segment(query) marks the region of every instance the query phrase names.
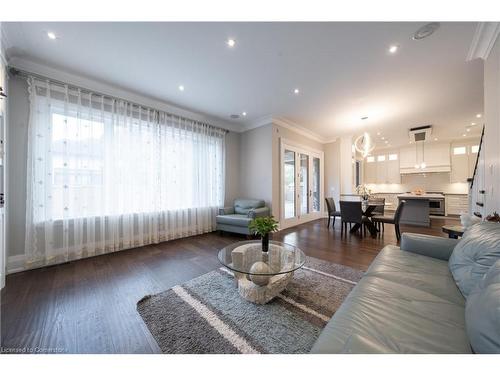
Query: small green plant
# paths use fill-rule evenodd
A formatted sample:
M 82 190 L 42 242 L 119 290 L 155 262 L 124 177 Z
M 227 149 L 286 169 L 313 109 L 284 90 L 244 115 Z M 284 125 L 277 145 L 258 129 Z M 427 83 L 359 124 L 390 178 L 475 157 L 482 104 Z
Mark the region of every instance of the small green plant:
M 258 217 L 252 220 L 249 225 L 249 229 L 254 233 L 264 237 L 270 233 L 278 230 L 278 223 L 273 216 L 268 216 L 266 217 Z

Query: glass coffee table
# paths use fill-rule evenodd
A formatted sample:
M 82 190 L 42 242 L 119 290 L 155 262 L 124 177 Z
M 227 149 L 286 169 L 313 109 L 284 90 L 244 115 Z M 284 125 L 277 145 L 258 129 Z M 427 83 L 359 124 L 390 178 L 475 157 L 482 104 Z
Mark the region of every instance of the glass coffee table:
M 293 272 L 302 267 L 305 261 L 305 254 L 298 247 L 288 244 L 275 241 L 270 241 L 268 252 L 262 252 L 262 245 L 260 240 L 248 241 L 237 242 L 229 245 L 220 250 L 218 254 L 218 258 L 221 264 L 234 273 L 235 281 L 237 285 L 239 293 L 243 298 L 254 303 L 261 304 L 265 304 L 275 297 L 282 291 L 283 291 L 293 277 Z

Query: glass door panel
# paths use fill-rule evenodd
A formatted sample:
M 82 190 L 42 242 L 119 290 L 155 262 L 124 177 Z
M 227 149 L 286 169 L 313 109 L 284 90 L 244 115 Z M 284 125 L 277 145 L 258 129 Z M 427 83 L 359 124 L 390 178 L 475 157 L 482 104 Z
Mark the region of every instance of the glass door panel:
M 315 212 L 319 212 L 321 208 L 320 193 L 321 193 L 320 188 L 320 159 L 316 157 L 313 157 L 312 168 L 312 210 Z
M 306 154 L 300 154 L 300 197 L 301 207 L 300 211 L 302 215 L 309 214 L 309 156 Z
M 285 150 L 284 153 L 284 218 L 287 219 L 295 217 L 295 178 L 296 174 L 295 165 L 295 151 Z

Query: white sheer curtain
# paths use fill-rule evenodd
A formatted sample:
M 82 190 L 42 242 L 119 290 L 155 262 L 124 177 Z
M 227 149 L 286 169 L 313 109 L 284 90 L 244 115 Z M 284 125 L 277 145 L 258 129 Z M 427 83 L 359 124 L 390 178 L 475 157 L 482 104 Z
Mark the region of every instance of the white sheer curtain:
M 216 208 L 223 204 L 224 190 L 224 151 L 225 131 L 212 126 L 115 99 L 50 82 L 29 77 L 30 115 L 28 142 L 28 154 L 26 242 L 27 267 L 51 264 L 211 231 L 215 229 Z

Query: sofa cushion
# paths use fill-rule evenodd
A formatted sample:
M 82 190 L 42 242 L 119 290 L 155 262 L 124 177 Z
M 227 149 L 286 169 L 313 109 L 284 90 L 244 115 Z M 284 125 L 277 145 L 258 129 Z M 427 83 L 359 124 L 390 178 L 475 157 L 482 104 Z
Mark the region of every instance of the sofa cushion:
M 351 292 L 325 328 L 312 349 L 312 353 L 372 352 L 401 353 L 471 353 L 465 327 L 465 306 L 464 299 L 454 283 L 446 261 L 439 260 L 403 251 L 393 246 L 386 246 L 379 254 L 373 262 L 366 274 Z
M 467 299 L 466 310 L 466 327 L 472 347 L 476 353 L 500 353 L 500 259 L 490 268 L 484 277 L 470 293 Z
M 226 224 L 230 225 L 237 226 L 247 227 L 252 219 L 247 217 L 246 215 L 234 214 L 230 214 L 232 215 L 218 215 L 216 218 L 216 222 L 222 224 Z
M 265 207 L 265 203 L 263 200 L 249 199 L 237 199 L 234 201 L 234 205 L 235 213 L 238 214 L 247 215 L 249 211 L 256 208 Z
M 464 234 L 463 238 L 455 247 L 449 261 L 449 266 L 455 281 L 463 294 L 466 298 L 472 290 L 496 261 L 500 259 L 500 224 L 489 222 L 483 222 L 471 226 Z
M 450 302 L 465 306 L 465 301 L 454 281 L 448 266 L 448 262 L 441 260 L 405 251 L 401 251 L 397 246 L 387 245 L 367 270 L 366 275 L 375 276 L 399 283 L 423 291 L 430 293 Z

